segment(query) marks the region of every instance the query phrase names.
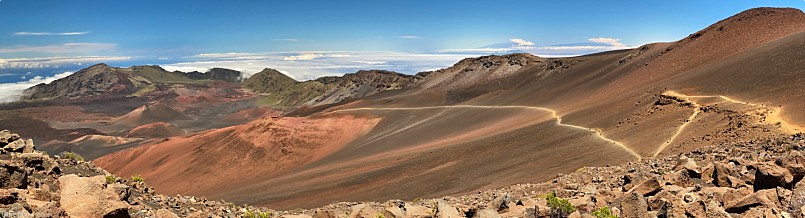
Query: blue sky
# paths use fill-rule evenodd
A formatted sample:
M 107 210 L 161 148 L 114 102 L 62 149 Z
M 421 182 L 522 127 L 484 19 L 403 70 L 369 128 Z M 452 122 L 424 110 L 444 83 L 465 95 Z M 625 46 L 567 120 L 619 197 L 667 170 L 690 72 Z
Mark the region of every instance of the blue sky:
M 240 1 L 157 1 L 145 0 L 141 1 L 1 0 L 0 5 L 0 47 L 43 46 L 70 43 L 99 43 L 83 45 L 89 48 L 63 53 L 74 55 L 183 56 L 204 53 L 238 52 L 337 51 L 399 51 L 414 52 L 474 48 L 507 41 L 512 38 L 520 38 L 542 45 L 584 42 L 589 38 L 616 38 L 629 45 L 638 45 L 651 42 L 676 40 L 717 21 L 746 9 L 762 6 L 779 6 L 803 8 L 805 2 L 800 0 L 722 1 L 437 1 Z M 1 58 L 50 56 L 54 52 L 28 52 L 0 53 Z M 76 35 L 59 35 L 39 36 L 14 34 L 23 32 L 40 33 L 73 33 Z
M 764 6 L 805 8 L 805 0 L 790 0 L 636 1 L 474 1 L 387 1 L 383 0 L 363 1 L 179 1 L 151 0 L 129 1 L 89 0 L 0 0 L 0 83 L 29 83 L 35 75 L 45 79 L 101 62 L 123 67 L 145 64 L 160 64 L 171 70 L 203 70 L 213 67 L 226 67 L 253 73 L 265 67 L 272 67 L 301 80 L 327 75 L 337 75 L 365 68 L 386 69 L 409 73 L 446 67 L 465 57 L 494 53 L 528 52 L 543 56 L 566 56 L 633 47 L 652 42 L 677 40 L 720 20 L 747 9 Z

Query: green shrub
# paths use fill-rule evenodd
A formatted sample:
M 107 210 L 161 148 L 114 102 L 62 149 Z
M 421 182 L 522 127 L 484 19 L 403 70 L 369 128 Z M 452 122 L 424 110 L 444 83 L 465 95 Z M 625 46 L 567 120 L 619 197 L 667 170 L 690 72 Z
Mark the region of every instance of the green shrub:
M 115 176 L 113 175 L 108 175 L 104 178 L 106 179 L 106 183 L 108 184 L 112 184 L 116 182 L 117 180 Z
M 136 176 L 132 176 L 131 179 L 130 177 L 131 181 L 136 182 L 144 182 L 144 178 L 140 175 L 134 175 Z
M 63 152 L 61 156 L 62 158 L 71 160 L 79 162 L 79 161 L 83 161 L 85 160 L 83 157 L 76 153 L 72 152 Z
M 257 217 L 255 213 L 250 210 L 247 210 L 242 216 L 241 214 L 241 218 L 255 218 Z
M 243 218 L 268 218 L 272 216 L 272 213 L 270 212 L 255 212 L 251 210 L 247 210 L 243 215 L 240 216 Z
M 576 211 L 575 207 L 568 201 L 569 200 L 557 198 L 555 193 L 549 193 L 546 197 L 547 204 L 551 209 L 550 216 L 559 218 L 566 217 L 570 214 Z
M 597 218 L 618 218 L 618 216 L 613 215 L 613 214 L 610 208 L 606 206 L 604 206 L 592 212 L 592 215 Z

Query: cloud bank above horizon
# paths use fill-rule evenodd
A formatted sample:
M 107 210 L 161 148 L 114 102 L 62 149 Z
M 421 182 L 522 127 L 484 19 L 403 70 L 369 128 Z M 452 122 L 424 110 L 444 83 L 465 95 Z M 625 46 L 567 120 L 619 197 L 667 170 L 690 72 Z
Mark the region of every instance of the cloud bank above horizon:
M 54 81 L 68 76 L 74 73 L 72 72 L 62 72 L 49 77 L 37 76 L 34 77 L 25 81 L 18 82 L 12 83 L 0 83 L 0 103 L 10 102 L 19 100 L 19 98 L 25 89 L 34 86 L 38 84 L 43 83 L 47 84 Z
M 471 56 L 463 54 L 413 53 L 378 51 L 305 51 L 301 52 L 277 52 L 255 53 L 213 53 L 201 54 L 189 57 L 190 61 L 161 65 L 165 69 L 171 71 L 179 70 L 184 72 L 195 71 L 204 72 L 212 68 L 226 68 L 240 71 L 244 73 L 244 79 L 266 68 L 275 69 L 297 80 L 310 80 L 325 76 L 340 76 L 346 73 L 351 73 L 361 70 L 377 69 L 394 71 L 402 73 L 413 74 L 418 72 L 435 70 L 448 67 L 460 60 Z
M 0 103 L 16 100 L 24 89 L 40 83 L 47 83 L 70 75 L 66 73 L 56 73 L 60 70 L 71 70 L 98 63 L 122 63 L 136 65 L 145 65 L 158 64 L 167 70 L 189 72 L 194 71 L 205 72 L 212 68 L 226 68 L 243 72 L 244 79 L 266 68 L 273 68 L 293 78 L 301 81 L 314 79 L 325 76 L 337 76 L 362 70 L 380 69 L 409 74 L 446 68 L 465 58 L 477 57 L 483 55 L 517 53 L 528 53 L 543 57 L 559 57 L 574 56 L 619 49 L 632 48 L 616 38 L 591 38 L 585 43 L 540 46 L 536 43 L 522 38 L 511 38 L 508 42 L 470 49 L 456 49 L 425 52 L 365 51 L 310 51 L 288 52 L 255 52 L 205 53 L 184 57 L 142 57 L 120 56 L 66 56 L 31 58 L 14 58 L 0 59 L 0 77 L 5 77 L 4 81 L 12 83 L 0 83 Z M 13 50 L 68 49 L 82 45 L 71 44 L 67 46 L 23 47 L 0 49 L 0 52 Z M 24 70 L 37 70 L 44 72 L 49 70 L 50 74 L 33 74 Z M 90 46 L 115 46 L 90 44 Z

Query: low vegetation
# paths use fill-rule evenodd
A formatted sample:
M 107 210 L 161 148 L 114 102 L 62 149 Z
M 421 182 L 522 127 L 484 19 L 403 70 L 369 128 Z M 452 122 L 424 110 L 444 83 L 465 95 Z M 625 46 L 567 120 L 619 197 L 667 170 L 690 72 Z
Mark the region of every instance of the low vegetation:
M 549 193 L 545 198 L 547 202 L 547 206 L 551 208 L 550 217 L 555 218 L 561 218 L 568 217 L 568 215 L 576 211 L 575 207 L 566 199 L 557 198 L 555 193 Z
M 85 159 L 83 157 L 76 153 L 72 152 L 63 152 L 61 155 L 62 158 L 78 162 L 79 161 L 84 161 Z
M 144 182 L 144 178 L 140 175 L 135 175 L 131 177 L 130 180 L 136 182 Z
M 610 208 L 606 206 L 604 206 L 592 212 L 592 215 L 597 218 L 618 218 L 618 216 L 614 215 Z
M 105 178 L 107 184 L 112 184 L 116 182 L 117 180 L 117 178 L 115 176 L 111 175 L 107 175 Z
M 257 212 L 250 210 L 249 210 L 240 217 L 245 218 L 268 218 L 272 216 L 273 214 L 270 212 Z

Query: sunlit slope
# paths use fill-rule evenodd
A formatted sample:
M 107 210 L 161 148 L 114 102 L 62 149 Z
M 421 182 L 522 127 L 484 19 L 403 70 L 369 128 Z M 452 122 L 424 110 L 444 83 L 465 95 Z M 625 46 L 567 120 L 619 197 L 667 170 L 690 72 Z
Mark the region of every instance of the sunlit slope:
M 339 119 L 351 117 L 373 120 L 360 134 L 330 146 L 322 156 L 291 164 L 275 165 L 269 162 L 257 162 L 263 167 L 242 171 L 243 166 L 204 161 L 206 157 L 238 158 L 260 143 L 239 144 L 245 153 L 224 152 L 227 145 L 245 135 L 258 138 L 263 132 L 252 123 L 152 146 L 157 152 L 135 149 L 112 155 L 97 163 L 123 175 L 142 173 L 156 187 L 169 192 L 200 195 L 277 208 L 314 207 L 337 201 L 353 201 L 425 198 L 464 193 L 518 183 L 546 181 L 559 173 L 571 172 L 583 166 L 599 166 L 687 151 L 700 147 L 738 140 L 763 138 L 802 130 L 805 119 L 804 85 L 805 17 L 800 10 L 760 8 L 740 13 L 677 42 L 651 44 L 628 50 L 614 51 L 579 57 L 545 59 L 526 54 L 517 54 L 466 59 L 450 68 L 417 75 L 418 83 L 404 89 L 389 91 L 302 113 L 309 116 L 300 119 L 312 124 L 286 124 L 298 128 L 319 128 L 322 132 L 337 131 L 340 127 L 316 124 L 316 119 Z M 218 177 L 208 177 L 212 185 L 187 188 L 181 179 L 189 176 L 202 177 L 226 171 L 227 183 L 217 182 Z M 151 161 L 177 154 L 186 155 L 171 165 L 154 165 Z M 178 165 L 198 167 L 186 169 L 194 174 L 167 169 Z M 290 155 L 322 154 L 319 147 Z M 313 133 L 300 132 L 290 138 L 318 137 Z M 183 154 L 194 149 L 208 151 L 201 154 Z M 219 131 L 236 131 L 244 135 L 223 134 Z

